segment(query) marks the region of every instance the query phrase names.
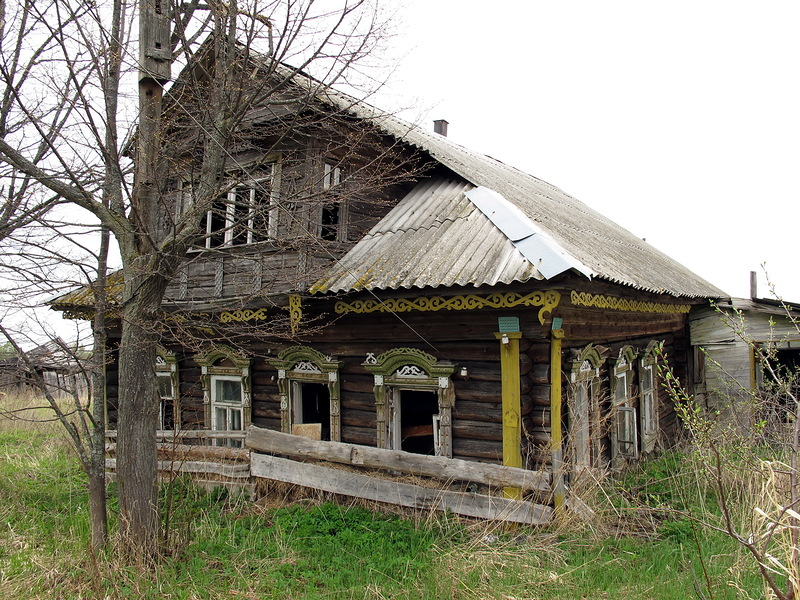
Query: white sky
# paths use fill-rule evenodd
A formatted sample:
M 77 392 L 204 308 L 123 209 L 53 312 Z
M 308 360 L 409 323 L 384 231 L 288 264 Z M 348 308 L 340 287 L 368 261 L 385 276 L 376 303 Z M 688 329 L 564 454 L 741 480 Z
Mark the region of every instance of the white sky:
M 634 0 L 494 0 L 412 0 L 398 11 L 405 24 L 390 46 L 403 57 L 387 91 L 374 101 L 384 108 L 414 107 L 401 115 L 432 128 L 432 119 L 448 119 L 450 139 L 526 171 L 558 187 L 601 212 L 734 296 L 749 296 L 749 271 L 759 271 L 759 296 L 768 296 L 762 262 L 783 299 L 800 301 L 800 281 L 792 249 L 799 226 L 797 166 L 800 162 L 800 1 L 673 0 L 669 2 Z

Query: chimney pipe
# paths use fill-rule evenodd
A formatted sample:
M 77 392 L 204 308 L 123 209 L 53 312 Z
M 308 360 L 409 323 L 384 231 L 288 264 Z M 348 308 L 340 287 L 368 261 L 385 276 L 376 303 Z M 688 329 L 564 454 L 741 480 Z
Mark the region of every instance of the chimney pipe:
M 436 133 L 443 136 L 443 137 L 447 137 L 447 133 L 448 121 L 442 119 L 434 120 L 434 133 Z
M 755 300 L 758 296 L 757 295 L 757 275 L 756 271 L 750 271 L 750 296 L 751 300 Z

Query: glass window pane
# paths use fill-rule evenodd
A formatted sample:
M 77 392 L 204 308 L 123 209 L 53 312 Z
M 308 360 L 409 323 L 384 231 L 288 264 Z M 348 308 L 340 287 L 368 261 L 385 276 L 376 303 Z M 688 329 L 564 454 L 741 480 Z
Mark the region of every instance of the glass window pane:
M 242 402 L 241 389 L 241 380 L 220 380 L 222 379 L 216 381 L 216 402 L 234 403 L 239 404 Z
M 174 397 L 172 386 L 172 380 L 170 375 L 157 375 L 157 383 L 159 395 L 162 399 Z
M 643 391 L 648 391 L 652 390 L 653 385 L 652 366 L 647 366 L 642 369 L 641 376 L 641 386 Z
M 242 411 L 239 409 L 229 409 L 229 419 L 230 417 L 229 428 L 231 430 L 238 431 L 242 430 Z
M 228 429 L 227 422 L 227 410 L 224 408 L 219 408 L 219 407 L 215 409 L 216 420 L 215 427 L 216 431 L 217 430 L 223 431 Z
M 614 395 L 615 402 L 618 404 L 623 404 L 627 399 L 627 379 L 626 372 L 616 377 L 616 385 Z

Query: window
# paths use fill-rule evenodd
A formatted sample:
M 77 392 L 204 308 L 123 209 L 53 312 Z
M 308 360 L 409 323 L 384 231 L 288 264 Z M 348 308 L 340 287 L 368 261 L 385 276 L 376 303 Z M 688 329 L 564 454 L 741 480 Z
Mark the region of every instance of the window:
M 205 232 L 204 248 L 228 247 L 256 243 L 277 238 L 277 217 L 276 210 L 279 203 L 277 173 L 277 163 L 269 165 L 266 174 L 231 188 L 226 194 L 216 200 L 201 221 L 201 230 Z
M 159 420 L 158 429 L 164 431 L 180 429 L 180 416 L 179 385 L 177 365 L 177 358 L 175 354 L 159 347 L 156 358 L 156 381 L 160 401 L 159 410 Z
M 612 402 L 611 445 L 612 460 L 619 457 L 636 458 L 638 454 L 637 425 L 636 410 L 633 404 L 633 381 L 635 358 L 635 353 L 629 345 L 620 350 L 619 357 L 612 362 L 611 376 Z
M 270 360 L 270 364 L 278 369 L 278 382 L 281 399 L 281 425 L 284 432 L 291 433 L 303 429 L 307 432 L 309 428 L 296 428 L 297 425 L 313 426 L 318 424 L 319 439 L 326 441 L 341 441 L 339 373 L 342 363 L 309 347 L 296 345 L 281 352 L 277 359 Z
M 224 434 L 212 436 L 214 445 L 237 447 L 243 447 L 244 431 L 250 423 L 251 390 L 250 385 L 250 360 L 240 356 L 231 349 L 220 345 L 195 358 L 201 366 L 205 413 L 205 427 L 213 432 Z
M 338 194 L 326 193 L 326 199 L 322 207 L 320 236 L 323 240 L 340 242 L 347 241 L 347 222 L 348 218 L 347 203 Z M 340 187 L 343 177 L 342 168 L 325 162 L 324 166 L 323 187 L 324 192 L 332 191 Z
M 451 378 L 456 366 L 451 364 L 438 362 L 435 357 L 420 350 L 408 348 L 397 348 L 375 357 L 371 353 L 362 366 L 374 375 L 378 433 L 378 447 L 395 449 L 413 453 L 452 457 L 452 409 L 456 399 Z
M 660 344 L 652 341 L 648 346 L 640 362 L 639 377 L 639 389 L 640 399 L 639 406 L 640 412 L 641 452 L 650 453 L 654 451 L 658 436 L 658 403 L 657 372 L 656 363 Z
M 570 377 L 571 382 L 569 408 L 571 444 L 574 466 L 580 469 L 599 465 L 600 455 L 600 420 L 598 392 L 599 388 L 599 369 L 602 359 L 597 349 L 590 344 L 580 352 L 572 363 Z
M 241 377 L 212 375 L 211 380 L 212 398 L 211 396 L 212 414 L 211 429 L 215 431 L 243 431 L 244 392 Z M 241 448 L 243 442 L 239 439 L 227 438 L 215 439 L 216 445 L 228 445 Z

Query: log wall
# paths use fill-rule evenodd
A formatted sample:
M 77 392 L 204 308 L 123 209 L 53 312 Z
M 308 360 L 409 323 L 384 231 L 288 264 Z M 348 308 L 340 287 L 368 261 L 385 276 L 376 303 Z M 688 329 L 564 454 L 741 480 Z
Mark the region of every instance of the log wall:
M 638 313 L 572 306 L 568 301 L 569 289 L 562 291 L 562 303 L 540 325 L 537 307 L 454 311 L 334 315 L 332 302 L 307 299 L 304 304 L 304 321 L 312 326 L 290 341 L 269 337 L 269 323 L 257 326 L 265 332 L 263 339 L 252 337 L 242 344 L 252 358 L 252 423 L 260 428 L 280 430 L 281 418 L 277 371 L 267 360 L 291 345 L 306 345 L 343 363 L 339 376 L 341 396 L 341 442 L 373 446 L 377 444 L 377 426 L 373 376 L 362 365 L 369 353 L 375 356 L 394 348 L 417 348 L 456 366 L 452 381 L 456 397 L 452 413 L 452 439 L 453 457 L 486 462 L 502 462 L 502 431 L 500 349 L 495 335 L 500 316 L 518 316 L 523 336 L 520 342 L 520 383 L 524 460 L 528 469 L 549 465 L 550 411 L 550 367 L 549 362 L 551 317 L 561 317 L 565 334 L 563 342 L 564 370 L 562 375 L 564 432 L 569 433 L 567 402 L 569 389 L 567 373 L 569 356 L 582 350 L 588 343 L 603 347 L 606 358 L 616 357 L 621 347 L 627 344 L 642 352 L 652 340 L 661 342 L 678 377 L 684 377 L 687 371 L 686 314 Z M 179 355 L 182 428 L 191 429 L 203 427 L 203 411 L 200 369 L 189 354 Z M 660 422 L 663 432 L 661 445 L 668 445 L 679 427 L 672 404 L 659 387 Z M 603 365 L 603 398 L 610 396 L 607 366 Z M 607 284 L 600 290 L 621 292 Z M 460 375 L 462 366 L 467 369 L 467 377 Z M 603 439 L 607 454 L 609 444 Z

